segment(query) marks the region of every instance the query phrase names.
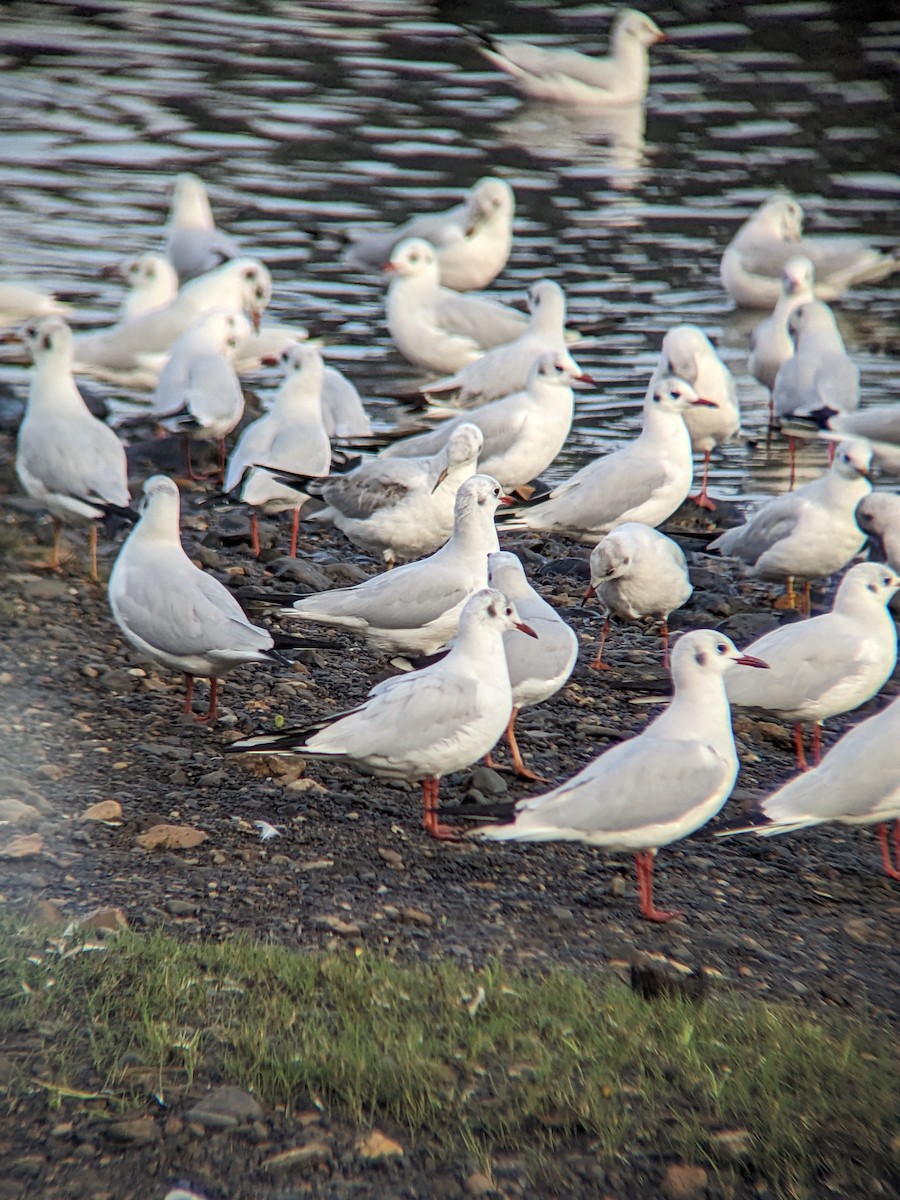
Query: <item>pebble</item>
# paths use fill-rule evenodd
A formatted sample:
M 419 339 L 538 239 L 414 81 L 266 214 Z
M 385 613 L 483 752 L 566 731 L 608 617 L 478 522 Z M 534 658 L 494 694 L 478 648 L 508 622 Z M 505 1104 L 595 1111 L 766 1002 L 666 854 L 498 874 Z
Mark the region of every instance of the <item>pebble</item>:
M 404 1150 L 401 1145 L 378 1130 L 373 1130 L 371 1133 L 357 1143 L 356 1150 L 361 1158 L 372 1161 L 382 1160 L 390 1158 L 398 1158 L 404 1156 Z
M 480 1171 L 474 1171 L 465 1179 L 464 1188 L 466 1194 L 472 1196 L 483 1196 L 495 1190 L 493 1183 L 489 1177 Z
M 126 1120 L 114 1122 L 104 1127 L 103 1131 L 108 1138 L 115 1141 L 137 1145 L 147 1145 L 160 1140 L 162 1136 L 160 1128 L 152 1117 L 144 1116 Z
M 708 1173 L 703 1167 L 686 1164 L 671 1164 L 667 1169 L 661 1184 L 661 1191 L 666 1200 L 702 1200 L 706 1195 L 708 1180 Z
M 501 774 L 489 767 L 479 766 L 472 772 L 471 787 L 486 797 L 494 797 L 506 795 L 508 791 L 508 784 Z
M 20 800 L 11 797 L 0 799 L 0 820 L 18 826 L 25 826 L 38 824 L 42 820 L 42 815 L 37 808 Z
M 210 1129 L 230 1129 L 262 1118 L 263 1110 L 258 1101 L 246 1091 L 230 1085 L 224 1085 L 214 1089 L 186 1113 L 186 1120 Z

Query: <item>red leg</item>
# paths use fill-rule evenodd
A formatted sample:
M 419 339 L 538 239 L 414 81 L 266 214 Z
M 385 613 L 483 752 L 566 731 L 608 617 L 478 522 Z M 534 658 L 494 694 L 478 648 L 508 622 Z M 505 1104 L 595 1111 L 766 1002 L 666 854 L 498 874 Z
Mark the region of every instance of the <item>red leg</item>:
M 716 505 L 708 495 L 707 490 L 708 475 L 710 460 L 710 451 L 706 450 L 704 454 L 704 460 L 702 482 L 700 491 L 696 496 L 690 497 L 698 506 L 712 512 L 716 510 Z
M 789 576 L 787 580 L 787 589 L 782 604 L 776 604 L 776 607 L 782 607 L 790 609 L 797 609 L 796 595 L 794 589 L 794 584 L 793 577 Z
M 655 909 L 653 902 L 653 882 L 652 877 L 654 854 L 652 850 L 635 853 L 636 867 L 638 878 L 640 901 L 640 911 L 643 918 L 658 923 L 664 923 L 684 915 L 681 910 L 667 911 Z
M 210 680 L 210 696 L 208 710 L 205 716 L 195 718 L 200 723 L 207 723 L 211 726 L 215 723 L 217 716 L 217 708 L 218 678 L 212 677 Z
M 603 651 L 607 637 L 611 627 L 608 615 L 602 628 L 595 658 L 594 658 L 589 665 L 592 669 L 601 670 L 612 669 L 602 659 Z
M 829 465 L 833 464 L 834 459 L 836 451 L 836 442 L 829 442 L 828 445 Z
M 290 557 L 296 558 L 297 554 L 297 546 L 299 527 L 300 508 L 293 510 L 290 549 Z
M 251 543 L 251 547 L 254 557 L 258 558 L 260 553 L 259 534 L 259 528 L 258 515 L 254 509 L 250 519 Z
M 439 797 L 439 779 L 431 778 L 422 782 L 423 798 L 426 810 L 425 827 L 427 833 L 433 838 L 438 840 L 459 841 L 463 839 L 461 831 L 450 826 L 441 824 L 438 819 Z
M 881 846 L 884 871 L 887 876 L 896 880 L 900 880 L 900 869 L 893 866 L 888 839 L 888 830 L 886 822 L 878 825 L 878 833 Z M 895 842 L 898 854 L 898 860 L 900 860 L 900 819 L 895 826 Z
M 798 770 L 804 771 L 810 769 L 804 752 L 803 735 L 803 730 L 802 723 L 798 722 L 794 726 L 794 741 L 796 753 L 796 763 Z
M 184 672 L 185 690 L 185 698 L 182 713 L 190 715 L 192 712 L 192 700 L 194 684 L 194 679 L 192 675 Z
M 500 765 L 493 759 L 492 752 L 488 752 L 483 761 L 485 766 L 491 769 L 498 770 L 502 769 Z
M 521 778 L 543 783 L 550 783 L 548 779 L 532 771 L 525 765 L 520 752 L 515 735 L 515 724 L 519 711 L 518 707 L 514 707 L 506 730 L 506 737 L 511 751 L 513 768 L 517 775 Z
M 813 734 L 812 751 L 813 763 L 817 766 L 821 762 L 822 740 L 822 730 L 820 720 L 813 723 Z
M 663 665 L 667 670 L 670 664 L 669 659 L 669 631 L 666 617 L 664 617 L 661 626 L 661 636 L 663 651 Z

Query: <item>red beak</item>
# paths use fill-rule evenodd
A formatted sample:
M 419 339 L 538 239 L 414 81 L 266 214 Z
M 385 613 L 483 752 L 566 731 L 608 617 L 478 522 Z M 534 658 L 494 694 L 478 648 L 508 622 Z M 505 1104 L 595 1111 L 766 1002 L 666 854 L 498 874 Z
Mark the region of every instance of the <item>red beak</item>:
M 578 382 L 594 386 L 596 386 L 596 381 L 589 375 L 585 374 L 581 374 L 574 377 L 574 382 Z
M 384 272 L 391 273 L 395 272 L 397 268 L 392 262 L 389 261 L 383 265 L 382 270 Z
M 505 495 L 500 498 L 499 505 L 514 506 L 520 502 L 517 499 L 509 495 Z
M 518 623 L 517 621 L 515 628 L 533 638 L 538 639 L 538 634 L 528 625 L 524 623 Z
M 700 406 L 713 408 L 717 408 L 718 406 L 716 402 L 699 396 L 696 400 L 691 402 L 691 406 Z
M 748 655 L 744 655 L 734 661 L 738 664 L 758 668 L 770 669 L 770 665 L 763 660 L 753 656 Z
M 582 599 L 585 601 L 597 595 L 595 587 L 591 583 L 586 589 L 583 595 Z

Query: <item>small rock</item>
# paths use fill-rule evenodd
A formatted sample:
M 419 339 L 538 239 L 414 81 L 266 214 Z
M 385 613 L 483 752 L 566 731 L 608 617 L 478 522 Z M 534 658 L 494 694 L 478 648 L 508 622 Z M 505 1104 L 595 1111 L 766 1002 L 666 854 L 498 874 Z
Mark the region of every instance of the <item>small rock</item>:
M 61 580 L 47 577 L 24 581 L 22 585 L 22 593 L 26 598 L 34 600 L 43 600 L 72 599 L 69 590 L 69 585 Z
M 333 587 L 333 583 L 325 573 L 311 563 L 301 558 L 281 557 L 272 561 L 269 565 L 273 573 L 276 577 L 306 586 L 315 592 L 327 590 Z
M 429 926 L 433 925 L 434 922 L 432 916 L 423 910 L 413 907 L 407 907 L 402 910 L 401 917 L 405 922 Z
M 260 1119 L 263 1115 L 263 1108 L 253 1096 L 239 1088 L 229 1085 L 225 1085 L 214 1089 L 187 1112 L 186 1119 L 207 1128 L 216 1129 L 228 1129 Z
M 864 945 L 878 945 L 887 947 L 891 946 L 891 935 L 881 924 L 870 918 L 852 918 L 843 923 L 843 929 L 846 935 L 859 944 Z
M 194 915 L 197 911 L 197 905 L 186 901 L 175 899 L 171 899 L 166 902 L 165 907 L 166 911 L 176 916 L 185 916 Z
M 661 1185 L 661 1191 L 666 1200 L 701 1200 L 705 1195 L 708 1182 L 708 1174 L 704 1168 L 687 1164 L 671 1164 L 667 1169 Z
M 0 821 L 5 821 L 15 825 L 29 825 L 39 823 L 41 819 L 41 814 L 37 808 L 18 799 L 12 797 L 0 799 Z
M 154 826 L 136 838 L 136 844 L 145 850 L 164 849 L 171 850 L 192 848 L 200 844 L 208 838 L 208 834 L 192 827 L 161 824 Z
M 105 1135 L 112 1140 L 135 1145 L 146 1145 L 160 1140 L 162 1135 L 159 1127 L 154 1119 L 148 1115 L 135 1118 L 114 1122 L 104 1128 Z
M 480 792 L 486 797 L 496 797 L 508 794 L 508 785 L 506 781 L 497 771 L 487 767 L 481 766 L 472 771 L 471 787 Z
M 495 1190 L 493 1183 L 489 1177 L 482 1172 L 477 1171 L 471 1173 L 466 1179 L 464 1183 L 464 1189 L 466 1194 L 472 1196 L 482 1196 Z
M 345 937 L 360 937 L 362 931 L 359 924 L 345 921 L 341 918 L 336 916 L 326 915 L 319 918 L 318 923 L 339 935 Z
M 373 1130 L 369 1135 L 357 1143 L 357 1153 L 363 1158 L 369 1160 L 381 1160 L 402 1157 L 404 1153 L 403 1147 L 398 1143 L 377 1130 Z
M 30 834 L 28 835 L 21 835 L 13 838 L 0 849 L 0 858 L 7 859 L 20 859 L 39 855 L 43 847 L 43 837 L 39 834 Z
M 95 910 L 78 922 L 80 928 L 97 930 L 120 931 L 128 928 L 128 918 L 122 909 L 117 907 L 103 907 Z
M 749 1130 L 743 1128 L 718 1131 L 712 1134 L 711 1139 L 715 1146 L 726 1156 L 733 1159 L 739 1159 L 747 1155 L 752 1147 L 753 1138 Z
M 122 817 L 122 808 L 119 802 L 111 798 L 91 805 L 80 815 L 79 820 L 84 821 L 119 821 Z
M 388 866 L 397 871 L 402 871 L 406 869 L 404 861 L 400 853 L 390 848 L 378 847 L 377 852 L 382 859 Z
M 65 919 L 58 905 L 48 900 L 38 900 L 30 911 L 30 918 L 38 925 L 55 925 L 62 924 Z
M 334 1156 L 331 1148 L 326 1142 L 313 1140 L 303 1145 L 282 1151 L 264 1160 L 261 1165 L 264 1169 L 272 1171 L 298 1166 L 314 1166 L 329 1161 Z

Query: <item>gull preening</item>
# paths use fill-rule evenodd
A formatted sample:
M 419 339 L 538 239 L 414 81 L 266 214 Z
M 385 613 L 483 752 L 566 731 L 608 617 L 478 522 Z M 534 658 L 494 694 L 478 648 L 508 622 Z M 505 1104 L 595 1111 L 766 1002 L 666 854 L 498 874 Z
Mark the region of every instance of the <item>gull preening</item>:
M 813 754 L 819 761 L 821 721 L 859 707 L 877 693 L 892 674 L 897 660 L 897 629 L 887 606 L 900 586 L 900 577 L 883 564 L 868 562 L 852 566 L 838 587 L 831 612 L 783 625 L 753 642 L 747 650 L 768 660 L 773 668 L 763 676 L 732 676 L 726 684 L 731 705 L 767 711 L 793 723 L 798 766 L 806 767 L 802 733 L 803 722 L 814 722 Z
M 252 624 L 227 588 L 192 563 L 182 547 L 180 531 L 180 497 L 177 485 L 166 476 L 154 475 L 145 482 L 143 514 L 121 548 L 109 579 L 109 601 L 115 621 L 129 642 L 155 662 L 184 675 L 186 687 L 183 713 L 191 714 L 194 677 L 210 678 L 210 696 L 207 714 L 196 719 L 211 723 L 217 718 L 218 679 L 245 663 L 284 661 L 275 649 L 276 639 L 267 630 Z M 284 644 L 303 645 L 293 639 L 281 638 Z
M 663 923 L 683 913 L 657 910 L 653 904 L 652 867 L 657 850 L 698 830 L 720 810 L 732 791 L 739 770 L 724 679 L 734 666 L 767 667 L 767 663 L 740 652 L 728 638 L 709 629 L 686 633 L 674 647 L 672 658 L 674 697 L 668 708 L 637 736 L 607 750 L 564 784 L 543 795 L 518 801 L 512 824 L 478 829 L 473 836 L 496 841 L 574 841 L 615 851 L 634 851 L 640 894 L 640 914 L 646 919 Z
M 346 628 L 364 637 L 375 648 L 393 652 L 429 655 L 444 647 L 455 635 L 461 612 L 469 596 L 487 585 L 487 555 L 500 549 L 493 517 L 504 495 L 498 481 L 481 473 L 466 480 L 457 491 L 454 509 L 454 529 L 447 543 L 431 556 L 390 570 L 351 588 L 336 589 L 301 598 L 282 613 L 308 621 Z
M 467 599 L 460 614 L 457 636 L 448 654 L 435 663 L 414 672 L 391 678 L 375 686 L 359 707 L 298 729 L 244 739 L 229 746 L 230 752 L 296 753 L 302 756 L 344 759 L 377 776 L 421 783 L 424 828 L 432 838 L 457 838 L 457 832 L 441 824 L 438 815 L 440 777 L 473 765 L 496 744 L 508 722 L 512 698 L 502 636 L 508 631 L 537 636 L 521 619 L 513 603 L 498 590 L 483 588 Z
M 21 331 L 34 363 L 25 413 L 17 435 L 16 472 L 24 490 L 50 512 L 54 526 L 54 541 L 49 567 L 58 567 L 63 522 L 89 522 L 91 579 L 97 580 L 97 522 L 116 512 L 126 516 L 130 499 L 125 449 L 114 432 L 90 413 L 76 385 L 72 374 L 73 334 L 61 317 L 46 317 Z
M 618 526 L 597 543 L 590 555 L 590 585 L 584 595 L 585 600 L 595 595 L 607 613 L 595 656 L 590 665 L 596 669 L 606 668 L 602 654 L 611 627 L 610 616 L 638 621 L 649 617 L 661 623 L 664 666 L 668 666 L 668 615 L 688 602 L 693 590 L 684 553 L 677 543 L 650 526 L 635 522 L 628 522 Z
M 497 478 L 507 491 L 513 491 L 538 477 L 557 457 L 571 430 L 574 413 L 573 384 L 594 382 L 569 357 L 551 351 L 538 356 L 530 366 L 524 392 L 517 392 L 440 422 L 434 430 L 396 441 L 382 452 L 382 458 L 415 456 L 436 452 L 444 446 L 463 424 L 476 425 L 484 438 L 479 460 L 479 470 Z
M 478 48 L 491 63 L 508 75 L 516 88 L 530 98 L 581 106 L 600 106 L 640 105 L 646 97 L 649 80 L 648 48 L 666 37 L 651 18 L 634 9 L 622 9 L 615 15 L 610 34 L 610 54 L 605 57 L 592 57 L 574 50 L 539 47 L 518 39 L 496 38 L 480 32 Z
M 742 225 L 723 254 L 720 270 L 722 285 L 738 306 L 750 308 L 771 308 L 777 303 L 781 289 L 781 274 L 788 260 L 800 254 L 812 262 L 815 274 L 815 296 L 821 300 L 833 300 L 858 284 L 877 281 L 900 269 L 900 255 L 883 254 L 856 237 L 844 235 L 802 236 L 803 211 L 798 202 L 790 195 L 778 194 L 765 201 Z
M 455 497 L 460 485 L 476 472 L 483 443 L 481 432 L 474 424 L 463 422 L 453 429 L 444 444 L 431 455 L 406 458 L 370 458 L 348 474 L 330 477 L 320 485 L 309 487 L 309 492 L 325 501 L 326 507 L 310 517 L 312 523 L 332 523 L 353 542 L 373 554 L 382 556 L 389 565 L 430 554 L 446 543 L 453 529 Z
M 503 639 L 512 692 L 512 711 L 506 730 L 514 770 L 520 777 L 548 782 L 528 768 L 523 761 L 515 733 L 516 720 L 521 710 L 545 702 L 560 690 L 572 674 L 578 656 L 578 641 L 574 632 L 555 609 L 530 585 L 520 560 L 513 553 L 493 552 L 488 559 L 488 582 L 513 602 L 521 618 L 537 635 L 536 639 L 523 638 L 519 630 L 507 630 Z
M 508 183 L 495 177 L 486 177 L 477 182 L 468 192 L 463 202 L 444 212 L 414 216 L 395 229 L 384 232 L 374 232 L 363 229 L 349 231 L 347 256 L 350 262 L 381 271 L 398 243 L 408 238 L 420 238 L 433 245 L 440 268 L 440 283 L 461 292 L 486 288 L 507 264 L 512 244 L 512 224 L 515 208 L 513 191 Z
M 205 184 L 199 177 L 189 173 L 184 173 L 175 178 L 166 244 L 166 253 L 182 283 L 213 270 L 224 262 L 239 257 L 241 251 L 234 239 L 216 228 Z
M 589 463 L 539 501 L 513 510 L 503 527 L 556 533 L 593 544 L 617 525 L 633 521 L 656 526 L 668 518 L 685 500 L 691 488 L 693 469 L 690 437 L 683 416 L 689 407 L 712 404 L 699 396 L 688 383 L 673 376 L 665 376 L 649 386 L 643 408 L 643 425 L 640 435 L 626 446 Z
M 806 583 L 807 601 L 810 581 L 833 574 L 843 569 L 862 548 L 865 538 L 856 521 L 856 505 L 872 490 L 869 476 L 872 454 L 869 445 L 859 439 L 839 443 L 830 469 L 818 478 L 798 489 L 765 502 L 743 525 L 728 530 L 709 545 L 708 549 L 739 559 L 744 563 L 748 575 L 770 581 L 785 581 L 788 586 L 788 605 L 794 606 L 793 581 L 799 579 Z
M 835 744 L 816 767 L 792 779 L 761 802 L 760 809 L 768 824 L 730 830 L 728 834 L 750 832 L 767 837 L 832 822 L 844 825 L 877 825 L 885 875 L 895 880 L 900 879 L 900 697 L 880 712 L 855 726 Z M 895 866 L 890 849 L 888 824 L 894 820 Z

